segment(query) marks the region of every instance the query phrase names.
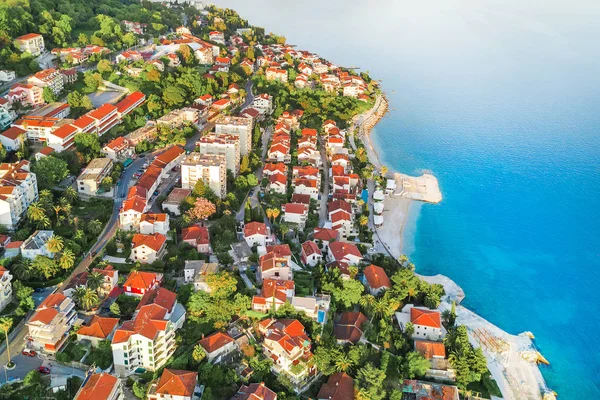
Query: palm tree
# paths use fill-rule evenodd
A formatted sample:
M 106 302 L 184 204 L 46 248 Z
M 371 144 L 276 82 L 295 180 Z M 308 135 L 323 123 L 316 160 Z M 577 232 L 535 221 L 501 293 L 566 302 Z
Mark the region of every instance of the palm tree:
M 73 267 L 75 260 L 75 255 L 72 250 L 67 248 L 63 252 L 59 260 L 59 264 L 61 268 L 67 270 Z
M 181 229 L 185 228 L 186 227 L 191 223 L 191 218 L 186 214 L 184 214 L 179 217 L 175 219 L 174 224 L 176 228 Z
M 265 212 L 265 213 L 267 217 L 271 222 L 273 214 L 273 209 L 269 208 L 267 208 Z
M 41 206 L 39 202 L 34 202 L 29 205 L 29 206 L 27 210 L 27 216 L 30 221 L 38 221 L 44 217 L 45 215 L 45 211 Z
M 411 284 L 407 287 L 408 301 L 409 299 L 409 303 L 414 295 L 415 296 L 418 292 L 418 290 L 416 286 L 413 286 L 412 281 Z
M 404 254 L 403 254 L 397 259 L 404 268 L 405 265 L 408 261 L 408 257 Z
M 368 217 L 364 215 L 361 215 L 358 220 L 360 225 L 363 226 L 367 225 L 368 223 Z
M 341 353 L 337 359 L 335 361 L 335 368 L 337 372 L 345 372 L 349 371 L 352 367 L 352 362 L 349 357 L 346 353 Z
M 369 294 L 365 294 L 367 295 L 364 295 L 360 298 L 359 303 L 363 308 L 369 312 L 371 311 L 376 301 L 376 299 L 373 295 Z
M 98 294 L 93 290 L 89 288 L 85 289 L 83 289 L 83 293 L 82 291 L 81 297 L 78 298 L 79 300 L 80 305 L 83 309 L 88 310 L 98 303 L 99 299 Z
M 78 192 L 72 186 L 68 186 L 70 187 L 66 188 L 63 194 L 64 197 L 71 202 L 72 202 L 78 198 Z
M 62 209 L 63 208 L 59 205 L 55 205 L 54 207 L 53 205 L 53 209 L 55 213 L 56 217 L 56 223 L 58 226 L 59 222 L 59 214 Z
M 348 270 L 350 278 L 354 280 L 358 273 L 359 272 L 358 267 L 351 265 L 353 266 L 349 266 Z
M 273 209 L 272 210 L 272 214 L 273 220 L 277 219 L 280 214 L 280 209 L 275 208 Z
M 57 253 L 61 251 L 64 247 L 64 242 L 61 236 L 53 235 L 48 239 L 47 244 L 48 251 L 52 252 L 53 253 Z
M 98 272 L 92 272 L 92 273 L 88 275 L 87 284 L 88 287 L 93 290 L 96 290 L 100 288 L 104 282 L 104 276 Z
M 50 219 L 45 215 L 44 215 L 37 221 L 36 226 L 39 229 L 45 229 L 50 228 L 52 224 Z
M 45 209 L 47 209 L 51 207 L 53 203 L 53 196 L 51 191 L 47 189 L 46 189 L 39 192 L 39 200 L 42 205 Z
M 382 167 L 381 165 L 380 171 L 382 176 L 385 177 L 385 175 L 386 175 L 388 171 L 388 167 L 384 165 Z
M 102 223 L 97 219 L 95 219 L 88 224 L 88 230 L 91 234 L 96 235 L 98 235 L 102 230 Z

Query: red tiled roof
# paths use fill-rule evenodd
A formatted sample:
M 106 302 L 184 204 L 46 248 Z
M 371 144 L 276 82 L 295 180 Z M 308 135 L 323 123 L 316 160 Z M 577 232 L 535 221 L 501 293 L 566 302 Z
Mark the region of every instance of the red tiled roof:
M 374 289 L 382 288 L 391 288 L 391 283 L 385 271 L 380 267 L 372 264 L 366 267 L 364 271 L 364 275 L 370 287 Z
M 132 241 L 132 248 L 136 248 L 140 246 L 144 245 L 155 251 L 159 251 L 162 247 L 166 241 L 166 237 L 164 235 L 157 233 L 151 235 L 139 234 L 134 234 Z
M 15 40 L 30 40 L 42 36 L 41 34 L 33 33 L 30 33 L 23 35 L 16 38 Z
M 123 287 L 129 287 L 141 289 L 150 289 L 155 281 L 156 281 L 160 278 L 157 274 L 150 272 L 136 271 L 132 271 L 127 278 L 127 280 L 123 283 Z
M 191 397 L 194 393 L 195 388 L 197 384 L 198 373 L 189 371 L 169 369 L 165 369 L 162 374 L 157 386 L 156 391 L 157 394 L 174 396 Z
M 292 203 L 299 203 L 307 205 L 310 205 L 310 199 L 311 199 L 310 195 L 306 194 L 302 194 L 296 193 L 292 195 L 292 200 L 291 198 Z
M 90 321 L 87 326 L 82 326 L 77 332 L 77 334 L 94 337 L 102 339 L 107 339 L 116 327 L 119 321 L 119 318 L 112 318 L 102 317 L 94 315 Z
M 349 342 L 356 344 L 360 339 L 362 335 L 362 325 L 368 320 L 366 316 L 360 312 L 345 312 L 340 315 L 339 319 L 334 328 L 334 334 L 338 340 Z
M 305 204 L 295 203 L 288 203 L 284 205 L 285 211 L 286 213 L 297 214 L 303 214 L 307 213 L 308 209 L 308 208 Z
M 291 249 L 289 245 L 287 244 L 279 244 L 281 245 L 276 245 L 266 246 L 266 248 L 267 252 L 271 252 L 275 254 L 276 257 L 290 257 L 292 253 L 291 254 Z
M 108 399 L 116 386 L 118 385 L 119 381 L 116 377 L 104 372 L 97 374 L 93 374 L 81 388 L 75 396 L 74 400 L 99 400 Z
M 355 245 L 351 243 L 341 242 L 334 242 L 329 244 L 329 248 L 333 255 L 336 261 L 342 260 L 348 255 L 353 255 L 362 258 L 362 255 L 358 249 Z
M 167 218 L 167 214 L 163 213 L 147 213 L 141 215 L 140 222 L 147 222 L 153 224 L 157 222 L 165 222 Z
M 345 211 L 346 213 L 350 214 L 352 213 L 352 209 L 351 204 L 343 200 L 330 200 L 328 204 L 328 212 L 330 213 L 334 211 L 341 210 Z
M 72 125 L 68 124 L 66 124 L 56 129 L 53 133 L 52 131 L 52 135 L 64 140 L 65 139 L 70 136 L 73 135 L 78 132 L 77 128 Z
M 209 236 L 209 232 L 207 226 L 201 226 L 196 225 L 182 229 L 182 239 L 185 241 L 189 241 L 193 240 L 199 245 L 204 245 L 210 243 Z
M 244 236 L 247 237 L 252 236 L 256 234 L 265 235 L 267 234 L 266 225 L 266 224 L 258 222 L 250 222 L 244 226 Z
M 252 383 L 247 386 L 246 385 L 242 385 L 236 394 L 232 398 L 231 400 L 277 400 L 277 394 L 265 386 L 264 382 L 260 383 Z
M 319 248 L 315 242 L 310 240 L 305 242 L 302 245 L 302 252 L 307 256 L 309 256 L 313 254 L 317 254 L 321 255 L 321 252 Z
M 104 146 L 114 151 L 115 150 L 119 151 L 120 150 L 128 146 L 128 141 L 123 137 L 117 137 L 107 144 Z
M 176 145 L 171 147 L 156 157 L 152 164 L 158 167 L 163 168 L 167 165 L 172 162 L 186 152 L 180 145 Z
M 420 325 L 435 328 L 441 328 L 441 321 L 440 312 L 436 310 L 428 310 L 416 308 L 412 307 L 410 311 L 411 322 L 415 325 Z
M 171 312 L 176 303 L 176 293 L 170 291 L 164 288 L 160 287 L 148 291 L 143 295 L 135 310 L 140 310 L 144 306 L 148 304 L 156 304 L 166 309 Z
M 274 174 L 270 176 L 269 179 L 270 184 L 274 184 L 278 183 L 279 184 L 286 185 L 287 183 L 287 176 L 280 174 Z
M 432 359 L 434 356 L 444 358 L 446 357 L 445 345 L 441 342 L 430 341 L 424 340 L 415 340 L 414 342 L 415 346 L 415 350 L 425 357 L 427 359 Z
M 318 399 L 339 400 L 350 400 L 354 399 L 354 381 L 350 376 L 342 372 L 337 372 L 330 376 L 327 382 L 321 386 L 317 396 Z
M 86 114 L 88 116 L 94 119 L 99 120 L 106 117 L 107 116 L 117 110 L 117 107 L 113 105 L 106 103 L 94 110 L 93 110 Z
M 72 124 L 78 128 L 82 129 L 82 130 L 86 128 L 90 125 L 94 123 L 94 119 L 86 115 L 83 115 L 74 121 Z
M 227 334 L 220 332 L 216 332 L 199 341 L 199 343 L 206 351 L 206 352 L 210 354 L 228 344 L 233 342 L 235 340 Z
M 317 240 L 327 241 L 329 242 L 335 240 L 337 240 L 339 234 L 338 231 L 332 229 L 322 228 L 315 228 L 313 237 Z
M 26 131 L 18 127 L 11 127 L 1 133 L 1 135 L 13 140 L 15 140 L 22 135 L 26 133 Z

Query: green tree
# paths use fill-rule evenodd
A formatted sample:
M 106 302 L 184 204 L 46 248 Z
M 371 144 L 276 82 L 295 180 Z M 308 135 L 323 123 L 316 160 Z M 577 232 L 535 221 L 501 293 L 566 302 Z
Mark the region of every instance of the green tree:
M 121 310 L 119 305 L 117 302 L 113 302 L 109 308 L 110 313 L 114 316 L 119 317 L 121 316 Z
M 91 133 L 80 133 L 75 135 L 74 140 L 76 147 L 78 152 L 82 154 L 87 162 L 99 156 L 101 151 L 101 147 L 98 135 Z
M 56 102 L 57 99 L 55 94 L 51 88 L 47 86 L 48 87 L 44 87 L 42 95 L 45 102 L 47 103 L 51 103 Z
M 409 379 L 417 378 L 424 376 L 427 370 L 431 368 L 431 363 L 426 359 L 418 352 L 409 352 L 406 357 L 404 361 L 404 368 Z
M 76 189 L 75 189 L 71 186 L 70 186 L 66 188 L 63 194 L 66 199 L 71 203 L 76 200 L 78 199 L 78 193 Z
M 59 269 L 55 261 L 47 257 L 37 255 L 31 264 L 32 269 L 38 276 L 42 276 L 49 279 L 56 275 Z
M 44 188 L 51 187 L 57 184 L 67 177 L 69 172 L 68 168 L 68 164 L 64 161 L 51 155 L 44 157 L 33 165 L 32 170 L 36 174 L 39 186 Z
M 97 68 L 100 73 L 108 73 L 112 72 L 112 65 L 109 60 L 103 59 L 97 63 Z
M 88 275 L 87 284 L 88 288 L 95 290 L 99 289 L 102 285 L 104 281 L 104 277 L 101 273 L 97 272 L 93 272 Z
M 382 400 L 386 397 L 386 393 L 383 389 L 383 384 L 386 378 L 385 372 L 374 367 L 372 363 L 367 363 L 357 371 L 356 380 L 361 398 L 373 400 Z
M 198 363 L 202 361 L 206 358 L 206 352 L 203 347 L 199 344 L 197 344 L 194 348 L 193 350 L 192 357 Z
M 35 370 L 33 370 L 28 372 L 25 376 L 23 380 L 23 385 L 26 386 L 41 385 L 41 377 L 39 372 Z
M 31 203 L 27 210 L 27 216 L 29 220 L 34 222 L 37 221 L 41 220 L 45 215 L 46 217 L 46 212 L 39 202 L 35 202 Z
M 132 388 L 135 396 L 141 399 L 146 399 L 148 389 L 148 385 L 142 383 L 138 381 L 135 381 Z
M 226 271 L 222 271 L 214 274 L 207 275 L 206 282 L 209 288 L 210 288 L 211 296 L 219 298 L 225 298 L 229 297 L 235 293 L 237 289 L 237 281 L 232 274 Z
M 59 264 L 61 268 L 67 270 L 73 267 L 73 266 L 75 262 L 75 256 L 74 252 L 70 249 L 69 250 L 68 248 L 63 251 L 59 260 Z
M 176 107 L 180 106 L 185 102 L 186 98 L 186 94 L 184 90 L 177 86 L 168 86 L 163 92 L 163 99 L 167 105 L 167 106 L 172 107 Z
M 81 107 L 81 104 L 83 96 L 79 91 L 75 90 L 74 90 L 67 95 L 67 101 L 69 105 L 73 108 L 77 108 Z
M 247 172 L 250 172 L 249 163 L 249 159 L 247 155 L 244 155 L 241 161 L 240 166 L 240 173 L 243 174 Z
M 94 108 L 93 104 L 90 99 L 89 96 L 85 95 L 82 98 L 81 102 L 80 107 L 85 110 L 91 110 Z

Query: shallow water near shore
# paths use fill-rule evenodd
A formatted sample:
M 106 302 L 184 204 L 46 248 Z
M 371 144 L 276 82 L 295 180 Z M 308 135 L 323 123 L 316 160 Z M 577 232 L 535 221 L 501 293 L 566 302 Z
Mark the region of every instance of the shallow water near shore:
M 383 162 L 391 168 L 415 176 L 429 169 L 437 176 L 444 198 L 440 205 L 411 206 L 403 250 L 411 256 L 420 274 L 446 274 L 465 290 L 466 298 L 463 304 L 510 333 L 532 330 L 536 344 L 553 365 L 541 368 L 548 386 L 557 391 L 560 399 L 600 399 L 600 345 L 596 334 L 600 331 L 600 301 L 596 292 L 600 277 L 600 111 L 600 49 L 596 38 L 600 37 L 600 3 L 591 0 L 528 2 L 513 0 L 449 0 L 444 3 L 396 1 L 392 2 L 320 1 L 297 2 L 221 0 L 217 4 L 233 7 L 252 22 L 286 36 L 290 42 L 324 56 L 341 65 L 357 65 L 381 80 L 390 102 L 390 112 L 373 131 L 373 140 Z

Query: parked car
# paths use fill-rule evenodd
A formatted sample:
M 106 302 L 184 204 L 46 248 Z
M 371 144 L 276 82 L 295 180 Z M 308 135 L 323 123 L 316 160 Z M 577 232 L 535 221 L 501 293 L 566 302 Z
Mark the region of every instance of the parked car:
M 42 366 L 41 365 L 38 369 L 38 373 L 39 372 L 42 374 L 50 374 L 50 368 Z
M 37 354 L 34 350 L 26 349 L 25 348 L 22 352 L 23 355 L 31 357 L 35 357 Z

